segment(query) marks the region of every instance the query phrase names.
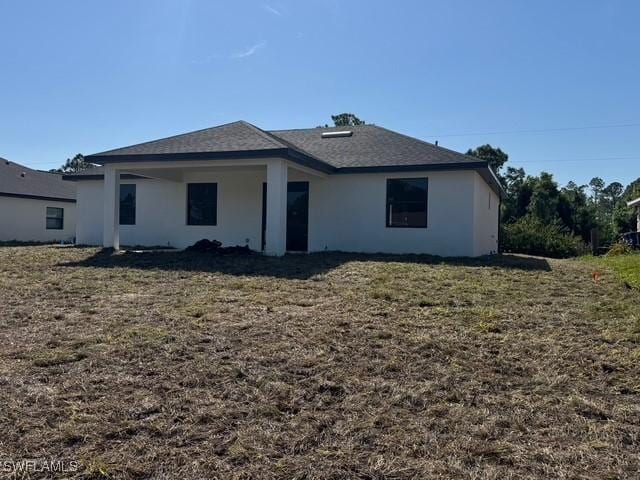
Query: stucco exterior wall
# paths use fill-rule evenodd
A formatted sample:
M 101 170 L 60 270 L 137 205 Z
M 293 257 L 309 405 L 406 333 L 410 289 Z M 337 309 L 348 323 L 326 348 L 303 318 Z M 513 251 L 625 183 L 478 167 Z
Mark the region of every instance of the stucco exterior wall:
M 482 220 L 490 215 L 474 211 L 482 195 L 482 204 L 486 209 L 487 201 L 486 192 L 480 193 L 477 178 L 484 185 L 484 181 L 473 171 L 389 173 L 317 176 L 289 168 L 289 181 L 309 181 L 309 251 L 337 250 L 355 252 L 424 253 L 447 256 L 473 256 L 495 251 L 497 246 L 482 238 L 494 235 L 497 242 L 497 224 Z M 183 182 L 164 180 L 121 180 L 121 184 L 132 183 L 137 184 L 136 226 L 120 226 L 120 245 L 168 245 L 183 248 L 202 238 L 217 239 L 227 245 L 247 245 L 256 251 L 261 249 L 262 184 L 266 179 L 266 168 L 258 168 L 248 171 L 228 171 L 187 173 Z M 428 228 L 387 228 L 385 220 L 386 210 L 386 178 L 428 177 Z M 77 242 L 85 244 L 102 244 L 102 181 L 78 181 L 78 215 Z M 218 226 L 186 226 L 186 183 L 195 181 L 218 182 Z M 485 233 L 476 236 L 473 230 L 480 226 Z M 490 232 L 493 224 L 496 232 Z
M 151 179 L 133 180 L 121 179 L 121 184 L 136 184 L 136 225 L 120 225 L 120 245 L 169 246 L 183 248 L 203 238 L 216 239 L 227 245 L 246 245 L 255 250 L 261 250 L 261 224 L 262 182 L 266 179 L 265 171 L 253 171 L 212 173 L 208 172 L 187 173 L 183 182 Z M 77 197 L 79 221 L 77 231 L 77 242 L 81 244 L 97 245 L 102 244 L 103 214 L 102 193 L 102 181 L 78 181 Z M 199 226 L 187 225 L 187 184 L 191 182 L 216 182 L 218 186 L 217 226 Z
M 498 236 L 500 199 L 496 194 L 477 173 L 474 172 L 474 198 L 474 256 L 478 256 L 498 252 Z
M 0 241 L 9 241 L 13 240 L 22 241 L 52 242 L 57 241 L 72 241 L 76 230 L 76 204 L 71 202 L 52 201 L 18 197 L 0 196 Z M 63 230 L 46 229 L 46 207 L 64 208 Z
M 474 254 L 473 241 L 473 230 L 474 172 L 466 171 L 444 172 L 390 173 L 339 175 L 322 178 L 294 173 L 289 176 L 291 180 L 308 180 L 310 184 L 309 247 L 310 251 L 337 250 L 354 252 L 423 253 L 446 256 L 469 256 Z M 428 189 L 427 228 L 386 228 L 386 191 L 388 178 L 410 178 L 425 177 L 429 178 Z

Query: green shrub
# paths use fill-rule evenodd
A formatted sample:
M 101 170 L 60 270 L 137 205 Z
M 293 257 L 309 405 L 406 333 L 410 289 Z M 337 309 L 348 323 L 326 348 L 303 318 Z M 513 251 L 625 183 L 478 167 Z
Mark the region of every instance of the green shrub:
M 567 232 L 559 225 L 545 223 L 534 217 L 528 216 L 521 218 L 516 222 L 503 225 L 502 245 L 504 251 L 559 258 L 564 258 L 581 255 L 586 252 L 586 246 L 580 238 Z
M 634 253 L 630 245 L 624 242 L 619 242 L 614 244 L 613 244 L 606 254 L 607 257 L 614 256 L 624 255 Z

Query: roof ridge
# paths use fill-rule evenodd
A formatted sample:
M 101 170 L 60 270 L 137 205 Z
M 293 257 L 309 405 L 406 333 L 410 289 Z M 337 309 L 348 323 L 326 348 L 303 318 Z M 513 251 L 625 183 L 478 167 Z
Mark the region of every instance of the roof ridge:
M 10 166 L 15 168 L 24 169 L 30 172 L 38 174 L 43 174 L 47 176 L 58 176 L 62 175 L 58 172 L 53 172 L 45 170 L 37 169 L 32 168 L 27 166 L 5 158 L 0 156 L 0 163 L 4 162 L 6 166 Z
M 274 137 L 288 148 L 294 150 L 318 161 L 333 168 L 335 168 L 334 166 L 312 154 L 300 147 L 293 143 L 281 138 L 274 134 L 269 131 L 266 132 L 270 136 Z
M 372 127 L 378 127 L 374 124 L 364 124 L 362 125 L 356 125 L 348 126 L 350 125 L 340 126 L 322 126 L 302 128 L 286 129 L 268 130 L 265 132 L 274 133 L 281 132 L 300 131 L 304 131 L 321 130 L 339 128 L 349 128 Z
M 23 165 L 12 160 L 7 159 L 2 157 L 0 157 L 0 162 L 4 162 L 6 166 L 7 165 L 17 167 L 36 172 L 38 172 L 38 170 L 32 169 L 29 167 L 25 165 Z M 42 172 L 45 173 L 50 173 L 48 172 Z
M 282 142 L 279 138 L 272 135 L 267 131 L 263 130 L 260 128 L 254 125 L 249 122 L 242 120 L 232 123 L 239 123 L 251 129 L 256 133 L 260 135 L 267 140 L 273 143 L 279 147 L 286 147 L 287 145 Z
M 96 156 L 108 154 L 114 151 L 151 144 L 162 141 L 179 138 L 185 136 L 229 126 L 231 125 L 238 124 L 245 126 L 250 126 L 257 130 L 261 130 L 256 127 L 242 120 L 235 121 L 209 127 L 195 130 L 158 139 L 146 141 L 120 147 L 114 148 L 90 155 L 87 156 Z

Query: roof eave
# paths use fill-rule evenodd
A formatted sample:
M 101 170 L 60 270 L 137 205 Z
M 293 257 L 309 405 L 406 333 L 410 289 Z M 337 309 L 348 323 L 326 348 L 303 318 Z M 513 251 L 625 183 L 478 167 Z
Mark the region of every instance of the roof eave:
M 157 154 L 135 154 L 103 155 L 99 154 L 86 156 L 88 162 L 103 165 L 110 163 L 129 163 L 160 161 L 158 162 L 173 161 L 210 160 L 221 160 L 255 158 L 260 158 L 283 157 L 301 165 L 326 173 L 331 173 L 335 172 L 336 168 L 311 156 L 292 148 L 286 148 L 216 152 L 159 153 Z M 70 178 L 64 175 L 63 179 L 70 180 L 75 180 L 77 177 Z
M 272 149 L 250 150 L 225 151 L 221 152 L 206 152 L 164 153 L 140 154 L 109 154 L 105 155 L 101 154 L 90 155 L 84 158 L 89 162 L 103 165 L 109 163 L 116 163 L 164 161 L 214 160 L 248 158 L 264 158 L 281 155 L 286 155 L 288 149 L 284 148 L 276 148 Z
M 31 194 L 27 194 L 6 192 L 0 192 L 0 196 L 7 197 L 18 198 L 22 198 L 47 201 L 51 201 L 71 203 L 76 203 L 76 198 L 65 197 L 47 196 Z
M 431 171 L 449 171 L 472 170 L 477 171 L 493 191 L 502 198 L 506 195 L 506 191 L 497 177 L 486 161 L 475 161 L 473 162 L 450 163 L 430 164 L 404 165 L 384 165 L 378 166 L 346 167 L 338 168 L 335 173 L 344 174 L 379 173 Z
M 104 180 L 104 174 L 72 174 L 64 174 L 62 177 L 63 180 L 68 181 L 91 180 Z M 119 175 L 121 179 L 147 179 L 150 178 L 145 176 L 127 173 Z

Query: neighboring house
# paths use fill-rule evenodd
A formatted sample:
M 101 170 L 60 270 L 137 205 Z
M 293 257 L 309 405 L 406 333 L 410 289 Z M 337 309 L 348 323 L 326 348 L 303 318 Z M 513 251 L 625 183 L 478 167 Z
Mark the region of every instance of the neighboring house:
M 57 241 L 73 241 L 76 228 L 75 209 L 76 211 L 75 185 L 63 181 L 62 175 L 33 170 L 0 157 L 0 241 L 52 242 Z
M 77 242 L 117 248 L 121 245 L 161 245 L 182 248 L 204 238 L 220 240 L 224 245 L 243 245 L 273 255 L 281 255 L 288 251 L 326 251 L 424 253 L 448 256 L 476 256 L 497 252 L 501 187 L 487 162 L 373 125 L 270 131 L 265 131 L 243 121 L 228 124 L 87 156 L 86 161 L 105 166 L 101 169 L 63 176 L 77 183 L 78 215 Z

